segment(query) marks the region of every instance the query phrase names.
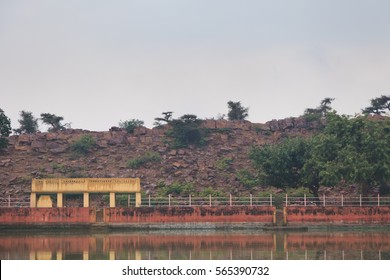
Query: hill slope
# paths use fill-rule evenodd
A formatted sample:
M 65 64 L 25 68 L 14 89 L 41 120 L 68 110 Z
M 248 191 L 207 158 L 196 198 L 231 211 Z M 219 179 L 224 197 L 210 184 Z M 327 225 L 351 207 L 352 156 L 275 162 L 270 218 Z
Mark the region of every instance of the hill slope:
M 252 145 L 260 145 L 279 141 L 282 137 L 297 135 L 303 136 L 312 134 L 320 124 L 315 122 L 307 122 L 302 118 L 290 118 L 281 120 L 274 120 L 261 125 L 244 121 L 208 120 L 203 121 L 202 127 L 207 129 L 207 143 L 202 146 L 192 146 L 185 148 L 175 149 L 171 147 L 169 137 L 166 136 L 167 126 L 150 129 L 143 127 L 135 129 L 134 133 L 130 134 L 123 130 L 114 128 L 107 132 L 98 132 L 70 129 L 57 133 L 38 133 L 30 135 L 16 135 L 9 137 L 9 148 L 0 155 L 0 197 L 18 197 L 28 201 L 32 178 L 63 177 L 140 177 L 142 189 L 149 193 L 154 194 L 158 193 L 161 186 L 192 184 L 197 195 L 206 190 L 210 190 L 239 195 L 258 192 L 264 189 L 260 186 L 250 187 L 244 184 L 240 174 L 253 172 L 252 165 L 248 157 L 248 151 Z M 82 156 L 75 156 L 70 147 L 76 141 L 84 135 L 90 135 L 97 143 L 88 155 Z M 149 154 L 154 155 L 158 160 L 145 163 L 138 167 L 127 163 L 131 160 L 144 157 Z

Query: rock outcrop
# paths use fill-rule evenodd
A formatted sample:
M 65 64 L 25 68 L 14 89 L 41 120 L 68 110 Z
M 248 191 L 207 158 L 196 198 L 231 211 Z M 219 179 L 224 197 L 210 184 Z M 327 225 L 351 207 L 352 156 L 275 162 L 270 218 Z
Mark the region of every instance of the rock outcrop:
M 171 184 L 175 182 L 192 183 L 198 192 L 210 186 L 213 190 L 221 190 L 235 194 L 250 191 L 237 179 L 237 172 L 244 169 L 252 171 L 252 166 L 248 156 L 250 146 L 276 142 L 286 134 L 293 135 L 308 135 L 322 124 L 309 122 L 302 118 L 289 118 L 281 120 L 273 120 L 263 124 L 258 124 L 247 121 L 205 120 L 201 126 L 208 130 L 207 139 L 207 144 L 203 146 L 174 149 L 169 145 L 169 140 L 166 135 L 167 127 L 158 127 L 151 129 L 143 127 L 137 128 L 130 134 L 120 128 L 113 128 L 106 132 L 98 132 L 76 129 L 70 129 L 57 133 L 38 133 L 30 135 L 25 134 L 10 136 L 8 149 L 0 155 L 0 197 L 11 196 L 20 196 L 28 198 L 32 178 L 55 177 L 140 177 L 143 190 L 155 193 L 160 182 Z M 89 135 L 95 140 L 96 144 L 91 153 L 85 156 L 75 156 L 70 149 L 71 144 L 78 140 L 82 135 Z M 136 169 L 130 168 L 127 162 L 132 159 L 143 156 L 147 152 L 153 152 L 161 156 L 161 161 L 148 162 Z M 225 166 L 220 163 L 227 159 L 229 163 Z

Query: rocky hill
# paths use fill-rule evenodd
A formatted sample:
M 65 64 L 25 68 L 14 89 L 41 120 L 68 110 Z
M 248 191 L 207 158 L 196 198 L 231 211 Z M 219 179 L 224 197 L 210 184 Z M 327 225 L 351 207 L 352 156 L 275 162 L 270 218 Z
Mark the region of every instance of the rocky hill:
M 259 145 L 276 142 L 287 135 L 311 135 L 320 124 L 315 122 L 308 122 L 303 118 L 289 118 L 281 120 L 273 120 L 264 124 L 251 123 L 247 121 L 204 120 L 201 126 L 207 130 L 207 142 L 204 146 L 173 149 L 165 132 L 170 128 L 166 126 L 150 129 L 143 127 L 137 128 L 130 134 L 123 130 L 114 128 L 107 132 L 97 132 L 74 129 L 70 129 L 57 133 L 43 133 L 16 135 L 10 136 L 8 149 L 0 155 L 0 197 L 17 197 L 28 200 L 32 178 L 63 177 L 140 177 L 142 189 L 147 193 L 156 194 L 160 185 L 170 185 L 175 183 L 192 184 L 197 194 L 206 189 L 237 195 L 260 192 L 264 189 L 259 186 L 248 187 L 239 179 L 239 174 L 253 172 L 252 166 L 248 156 L 248 151 L 252 145 Z M 75 155 L 69 147 L 84 135 L 90 135 L 96 143 L 90 153 L 86 155 Z M 135 166 L 128 163 L 151 153 L 157 156 L 157 160 L 148 162 Z

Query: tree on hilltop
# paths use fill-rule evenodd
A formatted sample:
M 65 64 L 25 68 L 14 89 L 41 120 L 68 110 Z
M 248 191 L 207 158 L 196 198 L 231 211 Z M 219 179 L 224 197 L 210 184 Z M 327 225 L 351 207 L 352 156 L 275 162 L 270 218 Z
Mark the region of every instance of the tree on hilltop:
M 172 117 L 173 113 L 172 111 L 167 111 L 169 112 L 162 112 L 163 117 L 158 117 L 153 120 L 155 120 L 154 125 L 157 126 L 161 126 L 162 124 L 162 122 L 168 123 L 172 121 Z
M 64 130 L 69 127 L 70 127 L 70 124 L 69 123 L 63 124 L 61 124 L 61 120 L 62 122 L 64 118 L 61 116 L 57 116 L 53 114 L 47 113 L 42 113 L 41 115 L 41 119 L 43 123 L 52 126 L 47 130 L 50 132 L 57 132 L 63 130 Z
M 132 120 L 120 121 L 119 126 L 120 128 L 124 128 L 128 133 L 133 133 L 135 128 L 140 127 L 144 125 L 144 121 L 137 119 L 130 119 Z
M 231 120 L 243 120 L 248 117 L 248 112 L 249 108 L 246 108 L 242 106 L 240 101 L 236 102 L 230 101 L 226 104 L 228 104 L 229 111 L 228 112 L 228 119 Z
M 386 109 L 388 113 L 389 111 L 390 113 L 390 95 L 387 96 L 383 95 L 377 98 L 371 99 L 371 106 L 369 106 L 362 110 L 363 115 L 364 114 L 367 114 L 382 115 L 386 113 Z
M 304 113 L 304 116 L 309 119 L 320 119 L 326 117 L 332 110 L 331 104 L 334 100 L 334 98 L 330 98 L 328 97 L 323 99 L 318 107 L 314 108 L 307 108 Z
M 25 133 L 30 134 L 34 133 L 38 131 L 38 119 L 33 116 L 32 112 L 30 112 L 22 110 L 20 113 L 20 117 L 21 117 L 18 121 L 20 125 L 20 127 L 14 130 L 15 133 L 20 134 Z

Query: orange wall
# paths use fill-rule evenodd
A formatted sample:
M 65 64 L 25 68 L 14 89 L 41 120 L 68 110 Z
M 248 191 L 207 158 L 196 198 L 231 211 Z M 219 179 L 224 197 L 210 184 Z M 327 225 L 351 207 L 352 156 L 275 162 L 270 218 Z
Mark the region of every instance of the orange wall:
M 287 224 L 295 223 L 300 224 L 311 223 L 334 224 L 390 224 L 390 207 L 312 207 L 292 206 L 285 209 L 287 216 Z
M 221 207 L 157 207 L 151 208 L 147 207 L 133 208 L 108 208 L 104 209 L 104 221 L 108 223 L 165 223 L 185 222 L 189 223 L 194 222 L 224 222 L 228 223 L 231 222 L 235 223 L 240 222 L 253 222 L 272 223 L 275 209 L 276 208 L 267 206 L 263 207 L 254 206 L 250 207 L 245 206 L 239 207 L 228 207 L 225 206 Z
M 96 221 L 96 213 L 94 209 L 90 208 L 74 208 L 68 207 L 70 208 L 0 208 L 0 223 L 18 224 L 37 223 L 90 223 Z

